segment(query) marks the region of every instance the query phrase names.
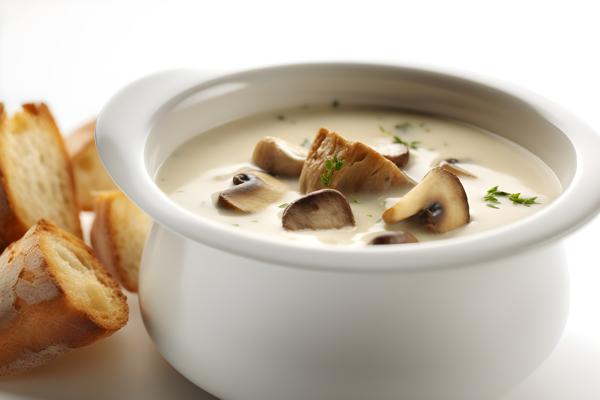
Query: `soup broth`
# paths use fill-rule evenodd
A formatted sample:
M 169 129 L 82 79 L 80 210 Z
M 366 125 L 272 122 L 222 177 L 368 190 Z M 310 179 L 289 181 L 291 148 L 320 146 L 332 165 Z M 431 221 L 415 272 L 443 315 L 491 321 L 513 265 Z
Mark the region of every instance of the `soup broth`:
M 398 231 L 410 232 L 420 241 L 437 240 L 469 235 L 509 224 L 541 210 L 561 193 L 562 188 L 554 172 L 536 156 L 522 147 L 490 132 L 453 120 L 390 109 L 340 105 L 336 102 L 329 106 L 307 106 L 246 117 L 202 133 L 181 146 L 167 159 L 159 170 L 156 179 L 157 184 L 172 200 L 195 214 L 259 235 L 265 235 L 288 241 L 310 242 L 321 245 L 363 246 L 380 234 Z M 463 226 L 444 233 L 437 233 L 425 228 L 413 218 L 387 225 L 382 219 L 382 213 L 413 188 L 407 185 L 377 193 L 346 193 L 346 197 L 354 215 L 355 225 L 336 229 L 288 231 L 282 227 L 282 215 L 287 205 L 300 197 L 298 178 L 276 177 L 287 186 L 287 191 L 275 202 L 258 211 L 250 213 L 238 213 L 217 207 L 215 203 L 215 194 L 231 186 L 232 176 L 245 167 L 256 168 L 252 163 L 253 148 L 265 135 L 280 138 L 291 144 L 309 149 L 317 131 L 323 127 L 336 132 L 349 140 L 362 142 L 374 148 L 397 141 L 405 143 L 411 152 L 408 163 L 401 169 L 418 183 L 441 159 L 454 162 L 473 176 L 458 175 L 468 199 L 470 222 Z M 498 186 L 497 195 L 486 196 L 491 188 Z

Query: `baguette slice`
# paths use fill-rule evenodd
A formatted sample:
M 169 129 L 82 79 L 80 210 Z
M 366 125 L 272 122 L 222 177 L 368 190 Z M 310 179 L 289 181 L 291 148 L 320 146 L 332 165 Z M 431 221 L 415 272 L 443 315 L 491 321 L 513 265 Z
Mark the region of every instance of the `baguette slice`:
M 116 186 L 106 172 L 96 150 L 94 135 L 96 122 L 93 120 L 82 126 L 67 136 L 66 141 L 67 150 L 72 160 L 77 192 L 77 196 L 80 208 L 87 211 L 92 211 L 94 207 L 93 192 L 108 190 L 115 190 Z
M 115 281 L 108 275 L 87 245 L 80 239 L 62 230 L 50 222 L 42 220 L 28 230 L 24 237 L 10 245 L 0 256 L 0 375 L 5 375 L 38 366 L 71 349 L 87 345 L 116 331 L 125 325 L 128 319 L 128 306 L 124 295 Z
M 0 251 L 24 235 L 26 231 L 40 219 L 48 219 L 63 229 L 79 237 L 82 235 L 76 198 L 72 168 L 62 137 L 47 106 L 43 104 L 26 104 L 9 119 L 0 106 Z
M 92 245 L 99 258 L 112 275 L 118 279 L 127 290 L 137 293 L 138 287 L 138 273 L 145 241 L 151 226 L 151 219 L 135 205 L 120 191 L 99 192 L 95 199 L 95 211 L 96 215 L 92 226 L 91 235 Z

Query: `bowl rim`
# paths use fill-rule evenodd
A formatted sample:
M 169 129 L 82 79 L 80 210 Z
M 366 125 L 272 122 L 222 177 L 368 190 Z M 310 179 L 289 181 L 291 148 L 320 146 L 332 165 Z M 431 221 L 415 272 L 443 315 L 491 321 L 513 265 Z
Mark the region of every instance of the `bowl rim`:
M 280 265 L 320 270 L 366 272 L 392 272 L 428 269 L 442 269 L 479 263 L 519 252 L 525 249 L 546 244 L 566 235 L 594 217 L 600 210 L 600 185 L 594 185 L 600 175 L 600 157 L 594 154 L 600 147 L 600 136 L 570 113 L 551 102 L 523 89 L 478 78 L 477 80 L 435 69 L 384 64 L 326 62 L 322 63 L 290 64 L 251 69 L 207 79 L 206 74 L 196 70 L 172 70 L 152 75 L 134 82 L 115 94 L 104 107 L 97 120 L 95 137 L 98 151 L 103 164 L 119 188 L 158 224 L 188 239 L 240 256 Z M 571 143 L 575 151 L 576 161 L 575 173 L 568 187 L 547 207 L 519 221 L 491 230 L 461 237 L 397 246 L 367 246 L 363 247 L 323 246 L 301 243 L 294 243 L 251 234 L 195 214 L 178 205 L 159 189 L 149 173 L 145 162 L 146 144 L 153 124 L 162 112 L 190 94 L 218 84 L 249 79 L 274 72 L 298 73 L 308 68 L 318 69 L 357 70 L 375 74 L 384 70 L 389 71 L 419 73 L 426 77 L 462 82 L 514 97 L 532 107 L 549 122 L 556 126 Z

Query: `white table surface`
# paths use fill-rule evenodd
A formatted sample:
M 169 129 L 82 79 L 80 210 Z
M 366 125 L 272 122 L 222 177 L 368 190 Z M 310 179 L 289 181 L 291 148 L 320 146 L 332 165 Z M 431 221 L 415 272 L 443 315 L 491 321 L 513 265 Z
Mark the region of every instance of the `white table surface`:
M 135 78 L 165 68 L 194 67 L 212 71 L 224 71 L 266 64 L 315 60 L 360 60 L 423 64 L 494 77 L 529 88 L 569 108 L 600 132 L 600 72 L 598 7 L 591 2 L 573 0 L 566 2 L 508 0 L 498 3 L 475 1 L 371 1 L 354 5 L 347 1 L 320 1 L 284 2 L 256 0 L 251 2 L 136 1 L 0 0 L 0 98 L 10 109 L 27 100 L 47 100 L 65 132 L 96 113 L 112 93 Z M 131 315 L 129 324 L 111 338 L 66 355 L 44 367 L 16 377 L 0 379 L 0 399 L 212 399 L 172 369 L 155 350 L 143 327 L 135 296 L 130 296 Z M 566 243 L 571 270 L 572 299 L 570 317 L 564 336 L 554 353 L 535 373 L 506 396 L 503 400 L 600 400 L 600 267 L 596 250 L 600 236 L 599 218 L 569 238 Z

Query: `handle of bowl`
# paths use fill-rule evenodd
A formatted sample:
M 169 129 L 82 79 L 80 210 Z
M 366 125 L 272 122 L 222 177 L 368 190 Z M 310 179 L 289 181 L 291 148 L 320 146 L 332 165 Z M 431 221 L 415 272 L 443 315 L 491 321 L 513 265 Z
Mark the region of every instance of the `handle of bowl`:
M 146 77 L 132 83 L 121 90 L 111 98 L 102 110 L 97 119 L 95 137 L 97 149 L 104 166 L 115 183 L 127 194 L 135 200 L 134 194 L 144 190 L 148 182 L 139 182 L 139 177 L 150 179 L 144 171 L 144 147 L 155 115 L 163 107 L 207 80 L 212 74 L 195 70 L 171 70 Z

